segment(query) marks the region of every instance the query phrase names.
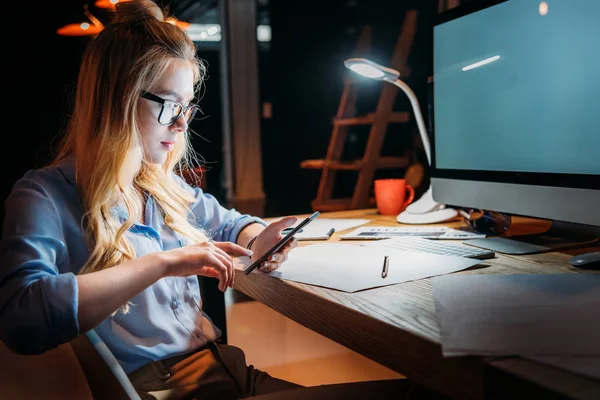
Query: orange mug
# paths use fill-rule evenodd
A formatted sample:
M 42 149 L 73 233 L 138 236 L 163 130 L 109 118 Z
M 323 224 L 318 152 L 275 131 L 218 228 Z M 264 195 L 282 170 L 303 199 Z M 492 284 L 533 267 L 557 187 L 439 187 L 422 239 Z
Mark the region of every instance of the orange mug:
M 414 188 L 407 184 L 405 179 L 391 178 L 393 179 L 378 179 L 374 181 L 374 189 L 377 208 L 381 215 L 396 215 L 403 211 L 414 199 Z

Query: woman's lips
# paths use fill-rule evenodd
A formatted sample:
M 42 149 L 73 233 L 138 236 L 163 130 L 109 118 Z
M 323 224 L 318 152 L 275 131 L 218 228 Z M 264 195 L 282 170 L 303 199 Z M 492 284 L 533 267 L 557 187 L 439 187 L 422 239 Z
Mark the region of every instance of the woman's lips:
M 169 151 L 173 150 L 173 149 L 175 146 L 175 142 L 168 142 L 164 141 L 160 143 Z

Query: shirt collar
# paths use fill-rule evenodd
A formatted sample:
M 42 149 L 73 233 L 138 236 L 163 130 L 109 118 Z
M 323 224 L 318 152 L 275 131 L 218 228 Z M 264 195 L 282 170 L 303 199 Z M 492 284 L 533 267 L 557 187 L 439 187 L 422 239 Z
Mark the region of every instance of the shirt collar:
M 75 162 L 73 154 L 68 156 L 59 161 L 57 167 L 65 177 L 69 183 L 77 188 L 76 183 Z

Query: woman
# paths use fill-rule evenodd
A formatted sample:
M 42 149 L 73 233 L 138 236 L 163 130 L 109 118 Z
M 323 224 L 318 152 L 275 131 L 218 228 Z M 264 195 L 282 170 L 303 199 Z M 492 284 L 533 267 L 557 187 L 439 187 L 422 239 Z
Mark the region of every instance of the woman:
M 66 135 L 54 161 L 47 167 L 30 171 L 15 184 L 5 204 L 5 220 L 0 252 L 0 338 L 16 353 L 39 354 L 68 341 L 93 328 L 112 351 L 142 397 L 153 398 L 151 392 L 169 390 L 174 398 L 237 398 L 298 388 L 295 384 L 277 379 L 246 364 L 243 352 L 236 347 L 219 344 L 220 331 L 203 311 L 197 275 L 217 278 L 222 292 L 234 284 L 233 257 L 251 256 L 255 260 L 281 238 L 281 230 L 297 221 L 290 216 L 268 226 L 263 220 L 222 207 L 215 198 L 187 185 L 174 171 L 192 166 L 193 154 L 188 139 L 188 126 L 199 107 L 192 102 L 205 74 L 193 43 L 182 29 L 166 21 L 162 10 L 150 0 L 119 2 L 113 22 L 88 44 L 81 63 L 73 114 Z M 275 271 L 298 243 L 294 240 L 258 268 L 263 272 Z M 397 382 L 386 382 L 387 387 L 397 391 Z

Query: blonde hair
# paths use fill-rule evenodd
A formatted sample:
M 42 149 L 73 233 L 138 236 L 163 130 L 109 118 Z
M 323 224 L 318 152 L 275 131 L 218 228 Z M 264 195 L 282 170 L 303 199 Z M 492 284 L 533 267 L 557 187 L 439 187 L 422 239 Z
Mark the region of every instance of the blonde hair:
M 189 142 L 188 132 L 180 133 L 176 147 L 161 166 L 144 162 L 136 116 L 140 91 L 155 89 L 161 77 L 174 62 L 191 66 L 194 72 L 195 90 L 199 88 L 205 75 L 205 67 L 196 54 L 195 45 L 182 29 L 165 20 L 165 12 L 151 0 L 134 0 L 118 3 L 112 22 L 90 41 L 84 53 L 79 73 L 74 110 L 67 129 L 67 133 L 55 159 L 54 164 L 68 156 L 74 155 L 77 186 L 82 199 L 86 236 L 91 250 L 89 258 L 80 273 L 93 272 L 109 268 L 136 257 L 135 250 L 124 235 L 141 217 L 142 211 L 138 193 L 150 194 L 164 214 L 165 223 L 189 242 L 202 242 L 207 240 L 206 232 L 189 222 L 190 206 L 196 199 L 175 180 L 173 172 L 185 167 L 191 169 L 197 160 Z M 110 211 L 119 202 L 125 205 L 128 215 L 124 223 Z

